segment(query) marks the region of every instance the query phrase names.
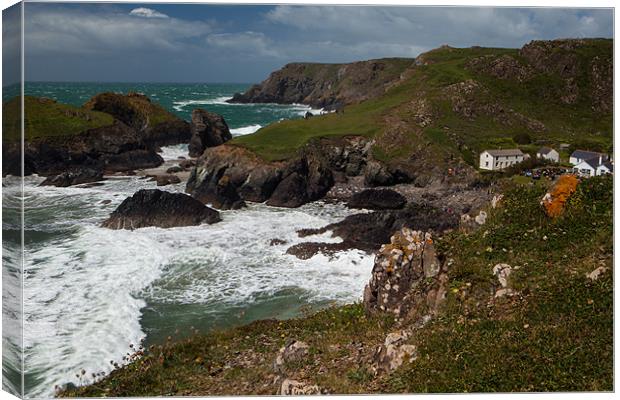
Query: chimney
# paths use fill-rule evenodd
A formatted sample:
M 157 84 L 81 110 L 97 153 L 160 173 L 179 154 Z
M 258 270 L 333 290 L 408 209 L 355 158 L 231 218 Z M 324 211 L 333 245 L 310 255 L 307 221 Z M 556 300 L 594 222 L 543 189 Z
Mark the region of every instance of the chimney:
M 602 154 L 599 155 L 599 160 L 598 165 L 601 165 L 602 163 Z

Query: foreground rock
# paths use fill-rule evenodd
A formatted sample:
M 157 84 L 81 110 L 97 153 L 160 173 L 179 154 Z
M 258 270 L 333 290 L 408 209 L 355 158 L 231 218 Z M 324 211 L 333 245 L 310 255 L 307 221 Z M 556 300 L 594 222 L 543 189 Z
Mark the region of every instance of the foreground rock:
M 439 259 L 435 250 L 431 233 L 404 228 L 392 236 L 389 244 L 382 246 L 376 257 L 371 279 L 364 292 L 364 307 L 369 312 L 385 312 L 393 314 L 396 318 L 408 320 L 417 317 L 421 317 L 421 313 L 434 314 L 446 295 L 447 275 L 442 263 Z
M 352 196 L 347 204 L 348 208 L 354 208 L 378 210 L 395 209 L 402 209 L 407 202 L 406 198 L 394 190 L 386 189 L 367 189 Z
M 228 141 L 232 138 L 229 128 L 222 116 L 202 109 L 196 109 L 192 112 L 191 121 L 191 138 L 189 144 L 189 153 L 190 157 L 200 157 L 206 148 L 211 147 L 218 146 Z
M 86 168 L 84 169 L 80 169 L 71 171 L 67 171 L 57 175 L 46 178 L 40 185 L 43 186 L 49 186 L 66 187 L 80 184 L 96 182 L 103 180 L 103 174 L 101 170 Z
M 198 225 L 202 223 L 212 224 L 221 221 L 219 213 L 187 195 L 179 193 L 171 193 L 155 189 L 143 189 L 123 201 L 107 220 L 103 222 L 101 226 L 113 229 L 136 229 L 151 226 L 166 228 L 182 226 Z

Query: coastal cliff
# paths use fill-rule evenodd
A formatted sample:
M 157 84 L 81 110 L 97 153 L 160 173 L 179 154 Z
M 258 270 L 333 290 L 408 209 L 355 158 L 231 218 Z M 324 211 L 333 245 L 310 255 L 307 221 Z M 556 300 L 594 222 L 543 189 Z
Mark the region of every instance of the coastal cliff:
M 274 72 L 263 82 L 253 86 L 243 94 L 235 94 L 229 102 L 234 103 L 279 103 L 290 104 L 294 103 L 305 104 L 318 108 L 335 108 L 350 104 L 357 103 L 381 95 L 393 84 L 399 81 L 403 72 L 412 65 L 414 59 L 396 58 L 363 61 L 346 64 L 292 63 L 286 65 L 281 69 Z

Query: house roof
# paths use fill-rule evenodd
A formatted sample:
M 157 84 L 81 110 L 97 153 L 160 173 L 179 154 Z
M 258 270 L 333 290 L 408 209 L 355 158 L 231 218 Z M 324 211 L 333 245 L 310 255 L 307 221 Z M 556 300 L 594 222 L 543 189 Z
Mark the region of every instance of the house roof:
M 521 150 L 519 149 L 497 149 L 493 150 L 485 150 L 486 152 L 495 157 L 498 156 L 514 156 L 512 155 L 518 156 L 522 156 L 523 154 Z
M 599 165 L 599 167 L 603 166 L 607 168 L 609 171 L 613 171 L 613 165 L 610 161 L 606 161 Z
M 554 151 L 555 150 L 549 147 L 542 147 L 538 150 L 538 154 L 544 154 L 544 155 L 548 154 L 552 151 Z
M 580 150 L 575 150 L 571 155 L 571 157 L 586 160 L 593 158 L 597 158 L 602 155 L 603 159 L 607 159 L 608 158 L 606 154 L 596 152 Z

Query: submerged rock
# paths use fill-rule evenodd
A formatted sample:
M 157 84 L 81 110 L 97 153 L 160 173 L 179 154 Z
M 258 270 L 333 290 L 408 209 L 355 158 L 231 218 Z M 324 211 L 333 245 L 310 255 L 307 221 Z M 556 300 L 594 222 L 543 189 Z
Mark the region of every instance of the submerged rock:
M 202 223 L 212 224 L 221 220 L 218 212 L 206 206 L 199 201 L 185 194 L 167 192 L 156 189 L 142 189 L 129 198 L 125 199 L 101 226 L 113 229 L 134 229 L 151 226 L 165 228 L 183 226 L 198 225 Z
M 64 172 L 60 174 L 48 177 L 39 185 L 43 186 L 49 186 L 66 187 L 80 184 L 96 182 L 103 180 L 103 171 L 89 168 L 82 169 L 78 169 Z
M 233 138 L 224 119 L 221 115 L 201 109 L 196 109 L 192 111 L 191 122 L 191 138 L 189 144 L 189 155 L 193 157 L 201 156 L 206 148 L 218 146 Z
M 400 209 L 404 207 L 407 202 L 406 198 L 396 191 L 389 189 L 367 189 L 353 195 L 347 204 L 348 208 L 355 208 L 379 210 L 392 209 Z

